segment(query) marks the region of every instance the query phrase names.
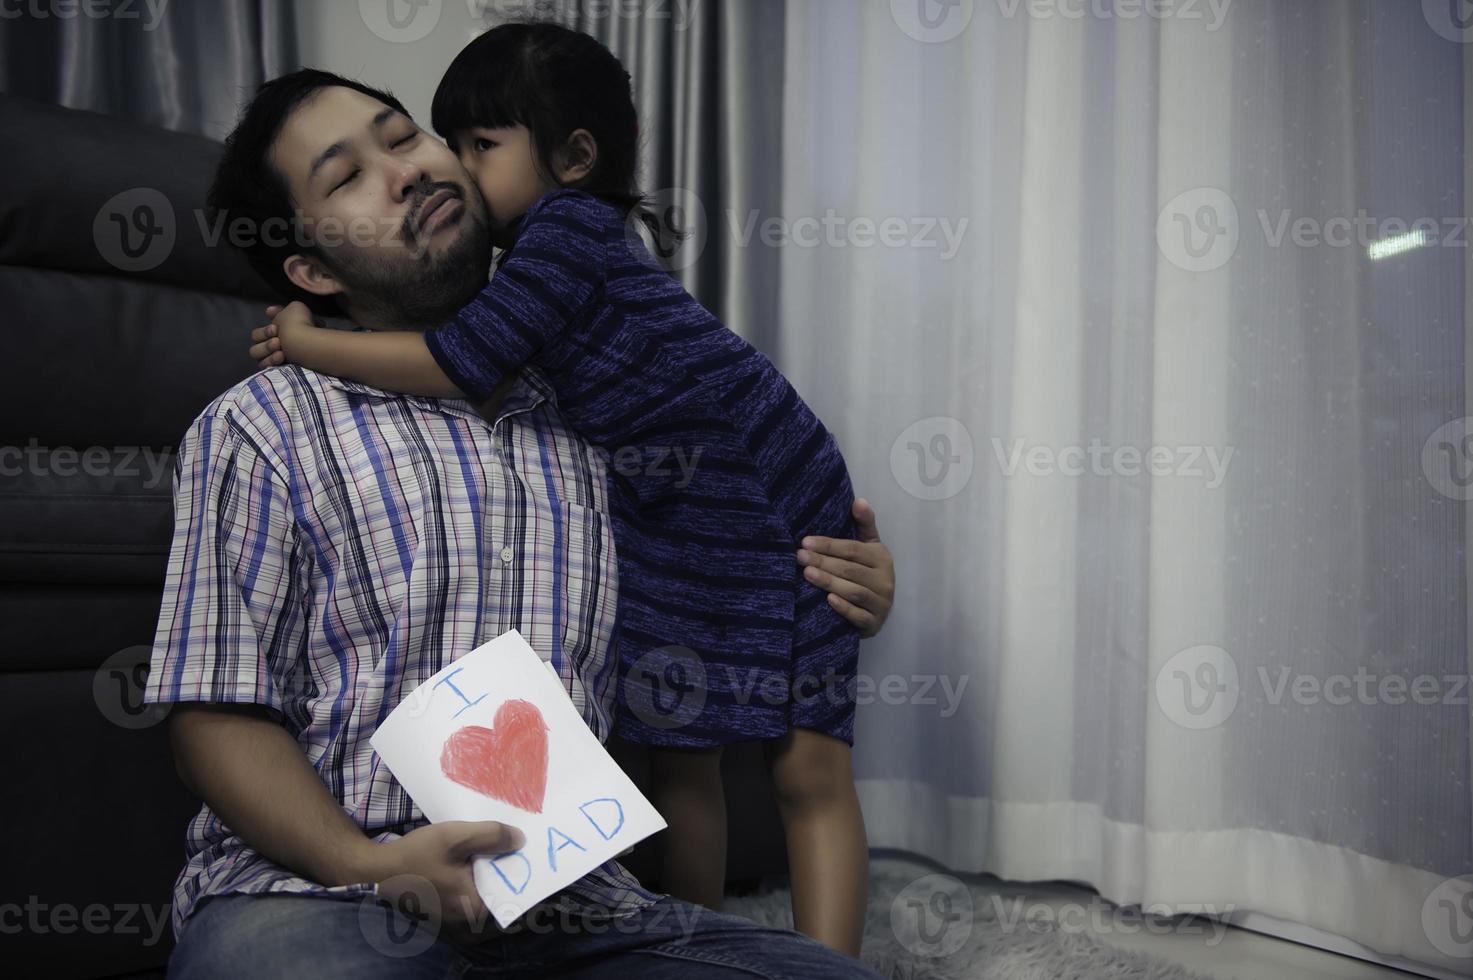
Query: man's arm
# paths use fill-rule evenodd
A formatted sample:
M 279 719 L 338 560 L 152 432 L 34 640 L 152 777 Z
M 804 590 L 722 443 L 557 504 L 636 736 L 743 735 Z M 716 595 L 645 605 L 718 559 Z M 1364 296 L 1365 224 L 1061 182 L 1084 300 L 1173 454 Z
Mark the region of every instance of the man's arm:
M 830 605 L 860 630 L 863 636 L 872 637 L 881 630 L 891 610 L 895 593 L 895 574 L 892 556 L 879 537 L 875 513 L 866 500 L 859 498 L 854 503 L 853 512 L 857 525 L 857 540 L 812 536 L 806 538 L 796 556 L 808 582 L 828 592 Z
M 183 783 L 205 800 L 223 823 L 264 856 L 312 880 L 330 886 L 367 882 L 373 844 L 331 795 L 294 738 L 262 706 L 188 702 L 177 705 L 170 715 L 169 729 L 176 769 Z
M 145 701 L 176 705 L 169 727 L 177 771 L 230 830 L 261 855 L 300 875 L 325 885 L 382 884 L 378 893 L 395 900 L 398 892 L 430 884 L 439 892 L 445 922 L 481 921 L 487 913 L 474 887 L 470 861 L 475 854 L 493 854 L 517 847 L 517 831 L 494 822 L 452 822 L 423 827 L 383 845 L 370 840 L 331 793 L 281 718 L 300 709 L 290 678 L 307 652 L 307 560 L 296 532 L 289 480 L 277 471 L 283 457 L 266 434 L 236 409 L 211 406 L 181 440 L 175 471 L 175 525 Z
M 194 703 L 177 705 L 168 722 L 177 771 L 187 786 L 206 801 L 222 823 L 263 856 L 311 880 L 330 886 L 384 882 L 379 894 L 397 904 L 398 895 L 415 889 L 419 879 L 436 889 L 445 923 L 483 923 L 487 914 L 474 883 L 471 859 L 478 854 L 494 854 L 521 848 L 525 839 L 519 830 L 494 821 L 446 822 L 418 828 L 409 834 L 381 845 L 369 839 L 334 799 L 294 738 L 262 706 Z

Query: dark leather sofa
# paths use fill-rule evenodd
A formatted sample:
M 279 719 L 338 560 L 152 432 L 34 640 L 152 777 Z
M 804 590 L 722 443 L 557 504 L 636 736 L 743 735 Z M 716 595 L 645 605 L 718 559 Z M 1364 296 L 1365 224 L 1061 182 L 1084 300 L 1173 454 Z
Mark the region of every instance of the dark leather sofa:
M 173 881 L 184 861 L 183 831 L 199 805 L 174 774 L 163 718 L 140 704 L 172 528 L 172 447 L 207 401 L 255 370 L 245 353 L 247 334 L 272 296 L 239 254 L 220 241 L 211 246 L 202 202 L 220 147 L 212 140 L 0 95 L 0 307 L 6 346 L 0 357 L 0 623 L 0 740 L 6 760 L 0 866 L 0 970 L 13 977 L 160 976 L 173 942 L 168 920 Z M 748 880 L 786 868 L 781 833 L 756 744 L 728 751 L 725 764 L 730 809 L 729 876 Z M 615 757 L 641 781 L 643 759 L 633 746 L 614 745 Z M 626 859 L 632 870 L 655 887 L 647 845 Z

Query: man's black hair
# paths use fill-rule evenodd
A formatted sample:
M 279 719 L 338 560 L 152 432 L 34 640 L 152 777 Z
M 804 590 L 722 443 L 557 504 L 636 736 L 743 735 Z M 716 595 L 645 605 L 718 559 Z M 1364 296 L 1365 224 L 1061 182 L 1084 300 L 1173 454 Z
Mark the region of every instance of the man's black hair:
M 321 254 L 299 237 L 294 205 L 286 179 L 270 162 L 270 151 L 285 122 L 296 109 L 322 89 L 338 86 L 355 90 L 409 116 L 401 102 L 389 93 L 327 71 L 305 68 L 262 83 L 228 138 L 206 200 L 209 220 L 229 232 L 232 223 L 246 218 L 247 235 L 230 240 L 239 241 L 251 264 L 269 285 L 280 290 L 283 299 L 301 299 L 317 312 L 335 312 L 336 301 L 306 293 L 290 282 L 283 270 L 284 259 L 293 254 Z

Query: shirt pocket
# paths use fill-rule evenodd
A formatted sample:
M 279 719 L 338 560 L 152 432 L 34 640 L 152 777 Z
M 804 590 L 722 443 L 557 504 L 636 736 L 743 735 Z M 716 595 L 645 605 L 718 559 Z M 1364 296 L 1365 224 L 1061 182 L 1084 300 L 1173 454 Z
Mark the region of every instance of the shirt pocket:
M 587 505 L 536 501 L 530 509 L 526 550 L 511 557 L 523 582 L 522 613 L 516 626 L 543 658 L 554 663 L 565 688 L 595 733 L 606 733 L 613 688 L 613 656 L 618 580 L 615 548 L 609 516 Z
M 560 589 L 563 601 L 562 650 L 573 672 L 571 680 L 576 703 L 576 689 L 581 687 L 594 702 L 601 702 L 612 693 L 612 663 L 617 609 L 618 579 L 616 548 L 608 516 L 597 509 L 576 504 L 561 504 L 561 512 L 565 555 L 563 580 Z

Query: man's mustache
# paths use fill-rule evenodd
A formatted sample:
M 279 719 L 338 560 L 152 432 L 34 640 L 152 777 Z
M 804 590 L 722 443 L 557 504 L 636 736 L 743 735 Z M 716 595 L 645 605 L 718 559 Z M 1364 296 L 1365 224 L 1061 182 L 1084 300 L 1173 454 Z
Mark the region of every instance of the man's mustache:
M 410 243 L 417 241 L 420 224 L 420 216 L 424 205 L 430 197 L 443 190 L 450 191 L 455 199 L 465 205 L 465 190 L 455 181 L 440 181 L 422 184 L 417 187 L 409 209 L 406 214 L 401 232 L 403 240 Z

